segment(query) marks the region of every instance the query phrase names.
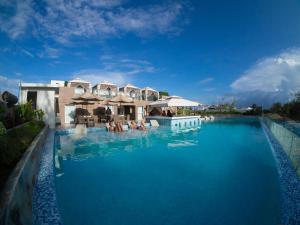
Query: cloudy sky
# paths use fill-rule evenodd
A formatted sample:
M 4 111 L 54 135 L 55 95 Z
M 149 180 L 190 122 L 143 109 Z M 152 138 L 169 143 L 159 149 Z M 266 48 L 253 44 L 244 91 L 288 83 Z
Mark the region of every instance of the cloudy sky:
M 275 101 L 286 101 L 292 98 L 294 92 L 300 88 L 300 1 L 296 0 L 177 0 L 150 1 L 118 0 L 43 0 L 39 1 L 29 0 L 0 0 L 0 90 L 10 90 L 16 93 L 18 82 L 48 82 L 52 79 L 67 80 L 77 77 L 88 80 L 94 84 L 104 79 L 119 84 L 132 83 L 141 87 L 148 86 L 205 103 L 215 103 L 225 98 L 234 98 L 242 105 L 256 103 L 266 106 Z

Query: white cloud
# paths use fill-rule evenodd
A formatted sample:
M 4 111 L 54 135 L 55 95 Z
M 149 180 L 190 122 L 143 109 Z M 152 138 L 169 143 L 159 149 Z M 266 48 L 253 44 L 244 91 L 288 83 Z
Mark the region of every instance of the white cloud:
M 206 78 L 205 78 L 199 81 L 198 83 L 201 85 L 207 84 L 212 82 L 214 79 L 213 77 L 208 77 Z
M 2 23 L 1 29 L 5 32 L 13 39 L 21 37 L 30 27 L 34 34 L 52 38 L 57 41 L 63 43 L 67 43 L 73 39 L 84 38 L 106 38 L 114 36 L 119 36 L 125 33 L 131 32 L 141 36 L 150 35 L 156 33 L 160 34 L 177 33 L 180 31 L 180 26 L 183 20 L 179 19 L 183 13 L 183 4 L 176 1 L 167 3 L 161 3 L 154 5 L 149 5 L 146 7 L 137 6 L 133 7 L 120 0 L 94 0 L 90 1 L 86 0 L 72 0 L 68 1 L 56 0 L 47 0 L 38 4 L 34 3 L 33 0 L 18 1 L 16 0 L 11 3 L 5 0 L 0 6 L 14 12 L 13 14 L 3 13 L 7 10 L 0 11 L 1 24 Z
M 20 81 L 20 80 L 3 76 L 0 75 L 0 92 L 7 91 L 8 91 L 16 95 L 18 94 L 18 85 Z
M 122 71 L 128 75 L 133 75 L 141 73 L 151 73 L 155 71 L 154 67 L 151 63 L 146 60 L 132 59 L 114 56 L 105 55 L 107 56 L 101 56 L 101 62 L 104 68 L 104 70 L 109 71 L 116 71 L 114 70 Z
M 108 55 L 101 56 L 101 61 L 103 68 L 101 69 L 89 69 L 83 70 L 73 73 L 72 78 L 80 77 L 82 79 L 90 81 L 93 84 L 99 83 L 101 81 L 108 81 L 114 83 L 118 85 L 123 85 L 129 83 L 134 82 L 136 75 L 144 73 L 153 73 L 155 70 L 154 66 L 149 62 L 145 60 L 122 58 L 116 56 Z
M 182 5 L 178 3 L 174 2 L 173 4 L 153 6 L 145 8 L 124 9 L 120 9 L 117 13 L 108 13 L 112 25 L 122 31 L 135 32 L 140 35 L 144 36 L 150 34 L 154 31 L 162 34 L 170 32 L 179 32 L 178 27 L 172 26 L 172 25 L 180 14 L 182 10 Z
M 250 104 L 255 102 L 267 106 L 276 101 L 284 102 L 288 101 L 296 90 L 300 90 L 300 48 L 292 48 L 294 49 L 289 49 L 275 56 L 265 58 L 260 60 L 237 79 L 231 85 L 232 90 L 239 96 L 239 101 L 245 104 Z
M 34 55 L 32 53 L 25 49 L 21 49 L 21 52 L 28 56 L 31 56 L 29 57 L 34 58 Z
M 58 48 L 53 48 L 47 45 L 44 45 L 44 50 L 37 55 L 41 58 L 47 58 L 56 59 L 60 57 L 61 55 L 61 50 L 57 49 Z
M 207 92 L 215 91 L 217 89 L 215 88 L 205 88 L 201 90 Z
M 123 0 L 86 0 L 90 2 L 90 4 L 96 7 L 109 8 L 120 5 L 122 4 Z
M 27 29 L 29 24 L 31 23 L 30 18 L 30 17 L 33 13 L 32 9 L 31 0 L 25 0 L 21 1 L 15 0 L 2 0 L 4 1 L 0 1 L 0 9 L 1 7 L 0 16 L 0 22 L 1 26 L 0 29 L 8 34 L 9 37 L 13 39 L 17 39 L 18 38 L 25 33 Z M 9 15 L 8 11 L 12 13 Z
M 73 73 L 73 78 L 75 78 L 79 77 L 84 80 L 86 80 L 92 83 L 93 85 L 98 83 L 102 81 L 108 81 L 115 84 L 119 85 L 123 85 L 128 82 L 130 82 L 130 78 L 126 76 L 126 74 L 122 72 L 117 72 L 101 70 L 93 69 L 90 69 L 86 70 L 82 70 L 78 72 Z

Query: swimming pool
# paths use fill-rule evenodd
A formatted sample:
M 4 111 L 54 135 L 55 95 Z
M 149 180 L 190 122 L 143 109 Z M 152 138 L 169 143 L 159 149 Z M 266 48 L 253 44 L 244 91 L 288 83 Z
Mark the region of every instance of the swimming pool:
M 108 133 L 103 130 L 93 130 L 83 137 L 74 134 L 58 133 L 55 138 L 55 179 L 58 204 L 64 225 L 89 224 L 101 224 L 105 225 L 122 224 L 156 225 L 160 224 L 177 225 L 212 224 L 233 225 L 264 224 L 269 225 L 280 224 L 280 191 L 276 164 L 269 145 L 258 120 L 254 118 L 230 118 L 202 124 L 201 129 L 174 131 L 162 127 L 145 132 L 141 131 L 131 131 L 123 133 Z

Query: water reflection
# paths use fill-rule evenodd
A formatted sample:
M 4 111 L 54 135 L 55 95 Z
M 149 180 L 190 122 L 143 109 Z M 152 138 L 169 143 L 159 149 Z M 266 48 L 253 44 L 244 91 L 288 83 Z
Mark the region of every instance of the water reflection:
M 161 128 L 159 129 L 151 129 L 147 131 L 132 130 L 122 133 L 112 133 L 104 131 L 91 132 L 83 135 L 73 134 L 56 135 L 55 140 L 55 168 L 56 166 L 58 177 L 63 173 L 62 165 L 64 160 L 81 161 L 96 157 L 110 157 L 123 152 L 130 152 L 151 149 L 172 149 L 182 147 L 194 146 L 198 144 L 198 139 L 194 137 L 199 129 L 175 130 Z

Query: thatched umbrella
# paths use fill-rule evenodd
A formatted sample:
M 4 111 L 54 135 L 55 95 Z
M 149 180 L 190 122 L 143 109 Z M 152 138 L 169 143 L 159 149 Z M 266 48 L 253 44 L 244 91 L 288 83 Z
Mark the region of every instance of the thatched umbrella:
M 109 104 L 116 105 L 120 105 L 118 106 L 125 105 L 134 105 L 134 101 L 131 99 L 125 96 L 119 95 L 117 96 L 116 96 L 112 98 L 105 101 L 104 100 L 104 104 L 109 105 Z
M 69 104 L 80 105 L 81 105 L 83 109 L 83 105 L 85 105 L 86 106 L 85 110 L 89 111 L 88 110 L 87 106 L 89 105 L 94 105 L 95 103 L 96 102 L 82 101 L 74 101 Z
M 86 105 L 86 111 L 87 109 L 87 105 L 92 105 L 96 103 L 97 102 L 99 102 L 103 100 L 97 96 L 94 95 L 90 93 L 85 93 L 79 96 L 73 97 L 72 99 L 76 101 L 71 102 L 71 104 L 80 105 L 82 105 L 83 108 L 83 105 Z

